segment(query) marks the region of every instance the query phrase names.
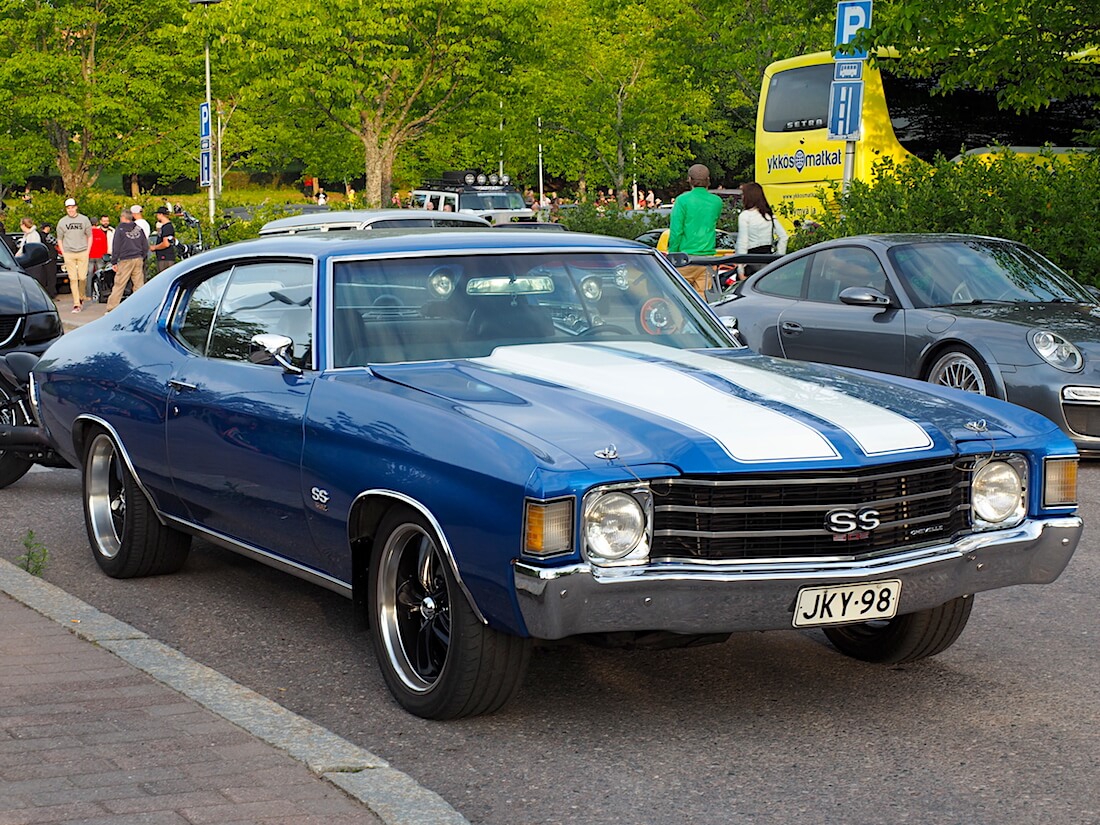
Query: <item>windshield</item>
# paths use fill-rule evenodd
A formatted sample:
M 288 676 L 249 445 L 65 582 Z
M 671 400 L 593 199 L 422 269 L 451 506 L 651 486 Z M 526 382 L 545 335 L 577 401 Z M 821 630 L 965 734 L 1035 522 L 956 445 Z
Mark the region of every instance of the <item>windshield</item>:
M 499 192 L 484 192 L 464 193 L 460 194 L 459 206 L 460 210 L 470 210 L 477 211 L 495 209 L 525 209 L 526 205 L 521 194 L 515 191 L 509 192 L 503 191 Z
M 488 356 L 498 346 L 559 342 L 649 341 L 677 348 L 732 348 L 736 345 L 725 330 L 651 254 L 626 251 L 611 253 L 571 252 L 383 259 L 336 262 L 334 268 L 333 358 L 336 367 Z
M 944 241 L 897 246 L 890 249 L 889 255 L 905 289 L 916 306 L 923 307 L 983 303 L 1049 302 L 1095 303 L 1095 298 L 1068 275 L 1031 249 L 1011 242 L 972 239 L 964 241 Z
M 2 241 L 0 241 L 0 268 L 19 271 L 19 268 L 9 247 Z

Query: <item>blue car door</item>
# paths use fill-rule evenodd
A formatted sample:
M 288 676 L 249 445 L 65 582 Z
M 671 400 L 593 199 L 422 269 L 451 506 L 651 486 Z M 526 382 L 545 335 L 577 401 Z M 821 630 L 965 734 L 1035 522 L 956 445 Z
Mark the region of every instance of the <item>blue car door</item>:
M 304 415 L 315 374 L 313 370 L 289 371 L 276 364 L 250 361 L 250 343 L 255 334 L 285 334 L 294 339 L 293 362 L 310 366 L 312 333 L 312 262 L 252 262 L 226 268 L 190 290 L 172 321 L 172 333 L 187 351 L 176 365 L 167 393 L 166 436 L 169 470 L 177 493 L 195 524 L 248 546 L 313 567 L 317 560 L 305 522 L 300 470 Z

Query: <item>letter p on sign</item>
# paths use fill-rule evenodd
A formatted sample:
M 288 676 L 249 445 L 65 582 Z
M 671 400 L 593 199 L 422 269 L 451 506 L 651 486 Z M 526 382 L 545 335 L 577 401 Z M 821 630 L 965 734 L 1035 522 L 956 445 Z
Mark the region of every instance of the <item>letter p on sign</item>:
M 870 28 L 872 11 L 872 0 L 843 0 L 837 4 L 837 17 L 835 43 L 836 49 L 850 43 L 860 28 Z M 866 59 L 867 55 L 866 51 L 860 50 L 853 54 L 842 56 L 847 59 Z

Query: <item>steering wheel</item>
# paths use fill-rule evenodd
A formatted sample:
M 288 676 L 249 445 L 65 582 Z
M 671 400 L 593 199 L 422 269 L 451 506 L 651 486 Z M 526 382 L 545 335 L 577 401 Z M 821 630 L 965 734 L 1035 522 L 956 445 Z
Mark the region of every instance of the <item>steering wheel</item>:
M 625 335 L 629 336 L 633 333 L 619 326 L 611 324 L 600 324 L 602 325 L 592 326 L 576 336 L 581 339 L 598 337 L 607 334 Z
M 965 282 L 961 282 L 954 290 L 952 293 L 951 300 L 952 303 L 968 303 L 974 300 L 973 295 Z

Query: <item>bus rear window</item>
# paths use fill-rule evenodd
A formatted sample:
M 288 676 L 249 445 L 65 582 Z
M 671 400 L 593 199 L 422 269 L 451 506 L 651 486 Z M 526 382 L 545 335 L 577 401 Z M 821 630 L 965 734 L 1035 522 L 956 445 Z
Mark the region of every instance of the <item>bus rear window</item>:
M 833 79 L 833 62 L 791 69 L 775 73 L 769 83 L 764 113 L 763 125 L 766 132 L 789 132 L 825 128 L 828 122 L 828 108 L 831 83 Z
M 1019 114 L 998 109 L 995 91 L 958 90 L 945 94 L 935 94 L 937 83 L 935 79 L 903 77 L 893 73 L 889 61 L 879 61 L 886 103 L 897 140 L 905 149 L 923 160 L 931 162 L 938 152 L 950 159 L 967 150 L 992 146 L 1041 147 L 1046 144 L 1061 147 L 1083 146 L 1082 132 L 1096 119 L 1096 104 L 1084 97 L 1052 101 L 1048 107 L 1035 112 Z

